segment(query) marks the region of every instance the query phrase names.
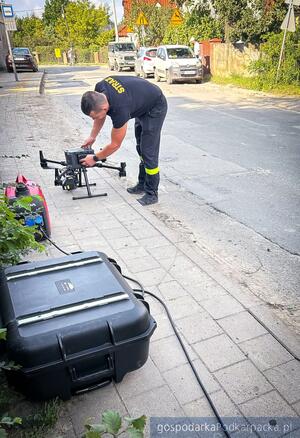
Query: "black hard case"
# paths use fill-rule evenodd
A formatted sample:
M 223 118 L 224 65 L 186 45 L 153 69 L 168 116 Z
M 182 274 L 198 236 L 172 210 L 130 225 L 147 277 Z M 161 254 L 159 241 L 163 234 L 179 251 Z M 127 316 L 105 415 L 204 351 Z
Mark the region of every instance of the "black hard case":
M 68 400 L 72 394 L 104 385 L 112 380 L 120 382 L 126 373 L 139 368 L 147 361 L 150 338 L 157 325 L 150 314 L 148 304 L 136 298 L 132 290 L 114 265 L 110 262 L 105 254 L 98 252 L 85 252 L 60 258 L 23 264 L 7 268 L 2 271 L 0 281 L 0 304 L 3 326 L 7 328 L 7 350 L 9 358 L 22 367 L 19 371 L 9 372 L 9 378 L 16 387 L 31 398 L 41 400 L 57 397 Z

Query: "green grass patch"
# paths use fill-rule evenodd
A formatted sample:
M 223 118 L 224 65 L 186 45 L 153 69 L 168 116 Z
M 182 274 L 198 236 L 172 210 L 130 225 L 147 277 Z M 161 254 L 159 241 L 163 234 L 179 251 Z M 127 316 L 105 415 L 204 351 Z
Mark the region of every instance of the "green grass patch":
M 62 401 L 58 399 L 51 400 L 47 402 L 39 403 L 32 403 L 28 401 L 20 394 L 12 389 L 7 383 L 4 375 L 0 374 L 0 416 L 19 417 L 23 420 L 20 425 L 4 426 L 8 438 L 45 438 L 47 432 L 51 430 L 55 425 L 58 419 Z
M 217 84 L 224 85 L 230 85 L 235 86 L 241 88 L 253 90 L 266 92 L 278 95 L 285 96 L 300 96 L 300 85 L 292 84 L 272 84 L 263 82 L 259 77 L 252 77 L 232 76 L 226 77 L 216 76 L 212 76 L 211 81 Z

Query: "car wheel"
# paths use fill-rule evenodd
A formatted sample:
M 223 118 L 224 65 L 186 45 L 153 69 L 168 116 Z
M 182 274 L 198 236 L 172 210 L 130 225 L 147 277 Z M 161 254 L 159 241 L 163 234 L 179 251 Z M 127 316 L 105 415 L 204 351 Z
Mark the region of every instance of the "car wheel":
M 202 83 L 202 80 L 200 79 L 196 79 L 196 84 L 198 84 Z
M 34 67 L 33 70 L 33 72 L 38 72 L 38 67 Z
M 156 82 L 160 82 L 160 77 L 157 72 L 155 68 L 154 73 L 154 77 Z
M 168 84 L 173 84 L 173 81 L 172 76 L 169 71 L 166 71 L 166 80 Z
M 109 64 L 109 68 L 111 72 L 112 71 L 114 70 L 114 65 Z

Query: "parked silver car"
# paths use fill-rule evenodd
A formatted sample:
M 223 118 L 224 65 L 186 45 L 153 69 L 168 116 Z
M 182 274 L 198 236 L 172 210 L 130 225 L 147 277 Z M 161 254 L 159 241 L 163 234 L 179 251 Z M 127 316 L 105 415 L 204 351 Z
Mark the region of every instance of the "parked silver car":
M 137 76 L 141 76 L 144 78 L 146 78 L 151 75 L 154 75 L 154 60 L 156 56 L 157 48 L 155 47 L 141 47 L 138 52 L 137 54 L 137 58 L 135 62 L 135 72 Z
M 136 56 L 136 49 L 134 44 L 129 42 L 108 42 L 108 62 L 110 70 L 120 71 L 125 68 L 129 68 L 134 71 L 134 67 Z

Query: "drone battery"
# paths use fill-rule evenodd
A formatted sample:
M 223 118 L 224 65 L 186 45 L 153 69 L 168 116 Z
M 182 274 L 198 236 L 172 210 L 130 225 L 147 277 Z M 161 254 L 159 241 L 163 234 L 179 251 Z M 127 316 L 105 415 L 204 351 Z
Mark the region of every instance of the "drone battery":
M 22 220 L 25 226 L 38 226 L 42 228 L 49 238 L 51 234 L 50 219 L 47 203 L 40 186 L 22 175 L 18 175 L 15 184 L 7 186 L 5 190 L 5 195 L 8 201 L 8 204 L 13 207 L 18 219 Z M 20 206 L 16 206 L 16 201 L 20 200 L 31 196 L 30 205 L 30 209 L 29 211 Z M 36 232 L 36 240 L 40 240 L 43 238 L 41 233 Z
M 0 273 L 0 317 L 7 332 L 6 346 L 8 359 L 21 366 L 19 370 L 8 370 L 8 381 L 30 398 L 41 400 L 57 397 L 68 399 L 74 394 L 101 387 L 113 380 L 120 383 L 126 373 L 141 368 L 148 358 L 150 338 L 156 327 L 156 323 L 150 314 L 147 303 L 137 298 L 118 270 L 104 253 L 89 251 L 60 258 L 22 264 L 6 268 Z
M 65 157 L 67 166 L 69 166 L 73 169 L 78 169 L 82 167 L 82 166 L 79 161 L 87 156 L 85 155 L 94 154 L 94 150 L 92 149 L 87 149 L 77 148 L 79 149 L 74 149 L 66 150 L 65 153 Z

